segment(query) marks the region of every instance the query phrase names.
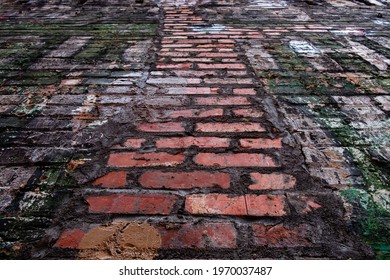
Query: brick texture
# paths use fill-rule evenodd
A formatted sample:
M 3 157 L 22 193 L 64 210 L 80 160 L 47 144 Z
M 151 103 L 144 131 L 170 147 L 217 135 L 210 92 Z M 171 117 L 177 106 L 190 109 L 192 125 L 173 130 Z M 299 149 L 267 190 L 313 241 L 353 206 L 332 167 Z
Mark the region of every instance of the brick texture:
M 113 195 L 90 196 L 86 199 L 89 205 L 89 211 L 92 213 L 101 213 L 146 214 L 151 214 L 166 215 L 171 213 L 176 202 L 177 198 L 175 195 L 151 194 L 126 195 L 124 194 L 111 194 Z
M 140 184 L 144 187 L 149 188 L 156 188 L 179 189 L 201 188 L 216 187 L 225 188 L 225 189 L 230 187 L 230 176 L 225 173 L 213 173 L 204 171 L 184 172 L 170 172 L 150 171 L 142 174 L 139 179 Z

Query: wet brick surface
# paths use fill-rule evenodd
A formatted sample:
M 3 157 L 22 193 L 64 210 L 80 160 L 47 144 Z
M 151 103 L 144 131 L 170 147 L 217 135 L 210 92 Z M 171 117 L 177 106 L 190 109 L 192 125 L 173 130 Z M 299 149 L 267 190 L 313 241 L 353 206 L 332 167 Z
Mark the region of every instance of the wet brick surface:
M 0 256 L 4 259 L 257 259 L 262 258 L 285 259 L 356 259 L 389 258 L 390 176 L 389 69 L 390 65 L 389 4 L 386 0 L 263 1 L 253 0 L 109 1 L 31 1 L 25 4 L 9 0 L 0 6 Z

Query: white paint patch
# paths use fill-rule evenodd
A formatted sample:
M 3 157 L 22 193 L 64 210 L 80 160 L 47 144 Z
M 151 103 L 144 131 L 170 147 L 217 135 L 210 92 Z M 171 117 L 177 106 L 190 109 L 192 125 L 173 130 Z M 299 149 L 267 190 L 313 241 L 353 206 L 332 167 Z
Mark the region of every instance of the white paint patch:
M 373 23 L 375 23 L 375 24 L 383 26 L 390 25 L 390 22 L 389 21 L 379 20 L 374 20 Z
M 362 30 L 351 28 L 347 28 L 343 30 L 331 30 L 332 33 L 339 36 L 351 36 L 349 35 L 356 36 L 364 36 L 365 34 L 366 33 Z
M 226 26 L 219 24 L 214 24 L 210 26 L 196 26 L 192 27 L 192 31 L 197 32 L 213 33 L 217 33 L 222 31 L 226 29 Z
M 248 6 L 246 6 L 250 9 L 252 8 L 259 9 L 278 9 L 287 7 L 287 3 L 283 0 L 270 1 L 268 0 L 251 0 Z
M 289 43 L 290 48 L 292 48 L 296 53 L 304 55 L 313 56 L 317 56 L 321 54 L 320 50 L 319 50 L 314 46 L 310 43 L 306 41 L 300 40 L 291 40 Z
M 380 70 L 385 71 L 387 70 L 389 65 L 390 65 L 390 59 L 389 59 L 382 55 L 357 42 L 351 40 L 347 38 L 348 43 L 350 46 L 352 51 L 359 55 L 361 57 L 368 62 L 373 65 Z

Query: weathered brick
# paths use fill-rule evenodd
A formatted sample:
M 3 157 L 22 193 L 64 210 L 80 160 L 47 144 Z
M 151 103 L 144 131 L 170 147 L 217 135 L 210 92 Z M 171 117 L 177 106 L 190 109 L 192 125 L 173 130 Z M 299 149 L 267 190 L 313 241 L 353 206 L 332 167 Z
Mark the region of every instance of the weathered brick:
M 93 186 L 99 186 L 105 188 L 118 188 L 126 186 L 127 180 L 126 181 L 127 172 L 123 171 L 118 171 L 120 172 L 111 172 L 99 178 L 92 183 Z
M 229 196 L 225 194 L 196 194 L 194 195 L 189 195 L 186 197 L 185 208 L 186 211 L 192 214 L 197 214 L 220 215 L 226 215 L 243 216 L 247 215 L 245 200 L 244 196 Z
M 137 130 L 145 132 L 184 132 L 185 130 L 183 123 L 177 122 L 166 122 L 162 123 L 149 123 L 141 124 L 137 126 Z
M 174 155 L 162 152 L 158 153 L 138 153 L 130 152 L 128 153 L 114 153 L 109 156 L 108 165 L 116 167 L 138 167 L 161 166 L 175 166 L 181 164 L 184 160 L 184 154 L 176 154 Z
M 307 214 L 322 207 L 322 205 L 318 204 L 316 201 L 315 197 L 308 196 L 304 195 L 294 195 L 290 194 L 288 195 L 287 195 L 289 203 L 294 210 L 296 212 L 301 215 Z
M 281 247 L 288 247 L 309 246 L 314 244 L 311 241 L 312 229 L 307 225 L 301 225 L 295 228 L 285 227 L 282 223 L 274 226 L 266 226 L 262 224 L 253 224 L 252 227 L 255 242 L 258 246 Z
M 287 214 L 285 208 L 285 200 L 283 196 L 277 195 L 254 195 L 232 196 L 214 193 L 212 194 L 203 194 L 187 195 L 185 206 L 186 211 L 192 214 L 222 215 L 245 216 L 270 216 L 275 217 L 284 216 Z
M 228 147 L 230 143 L 229 139 L 225 138 L 211 137 L 179 137 L 175 138 L 164 138 L 156 140 L 156 148 L 187 148 L 193 146 L 204 148 L 224 148 Z
M 200 53 L 196 56 L 201 57 L 224 57 L 222 58 L 229 57 L 238 57 L 238 55 L 234 53 L 227 53 L 211 52 L 207 52 L 203 53 Z
M 157 68 L 160 69 L 168 69 L 172 68 L 173 69 L 186 69 L 191 68 L 194 66 L 190 63 L 182 63 L 180 64 L 157 64 Z
M 144 139 L 127 139 L 125 143 L 121 146 L 127 148 L 137 149 L 141 148 L 142 144 L 147 140 Z
M 159 228 L 162 244 L 162 248 L 171 249 L 194 248 L 198 249 L 217 248 L 237 248 L 236 234 L 237 235 L 234 225 L 230 223 L 205 223 L 203 224 L 185 224 L 180 227 L 175 227 L 171 228 L 163 227 Z
M 219 88 L 201 87 L 179 87 L 177 88 L 168 88 L 168 94 L 176 94 L 193 95 L 212 94 L 218 94 Z
M 100 213 L 145 214 L 159 214 L 166 215 L 171 213 L 178 197 L 174 195 L 152 194 L 138 194 L 134 195 L 118 194 L 114 194 L 112 195 L 90 196 L 86 199 L 88 203 L 90 213 Z
M 295 177 L 287 174 L 275 173 L 268 174 L 254 173 L 250 173 L 251 178 L 254 183 L 255 184 L 250 185 L 248 189 L 255 190 L 277 190 L 290 189 L 295 187 L 296 181 Z
M 287 213 L 285 209 L 286 208 L 285 203 L 285 197 L 281 195 L 246 195 L 245 198 L 249 216 L 270 216 L 274 217 L 285 216 Z
M 239 84 L 237 85 L 244 84 L 253 84 L 253 80 L 252 79 L 236 78 L 207 78 L 203 81 L 207 84 L 235 84 L 233 85 Z
M 263 116 L 263 112 L 259 111 L 255 109 L 249 108 L 251 109 L 234 109 L 233 112 L 236 116 L 241 117 L 247 117 L 258 118 Z
M 218 108 L 216 109 L 212 109 L 208 110 L 202 109 L 190 109 L 186 110 L 168 111 L 164 112 L 164 117 L 175 118 L 197 118 L 218 117 L 222 117 L 223 115 L 223 109 Z
M 72 230 L 65 230 L 61 235 L 55 244 L 55 247 L 66 249 L 77 249 L 79 244 L 86 233 L 78 229 L 74 229 Z
M 259 123 L 255 123 L 244 122 L 240 123 L 200 123 L 196 124 L 195 132 L 215 132 L 217 133 L 222 132 L 228 133 L 243 132 L 264 132 L 265 130 Z
M 261 149 L 278 148 L 282 148 L 282 145 L 281 138 L 270 139 L 260 138 L 249 138 L 247 139 L 240 139 L 239 144 L 240 142 L 240 147 L 246 149 Z
M 233 89 L 233 94 L 246 95 L 256 95 L 256 90 L 252 88 L 235 88 L 237 89 Z
M 178 189 L 205 188 L 212 187 L 229 188 L 230 186 L 230 176 L 225 173 L 213 173 L 204 171 L 184 172 L 167 172 L 153 171 L 149 171 L 142 174 L 139 179 L 140 184 L 144 187 L 149 188 L 157 188 Z
M 219 63 L 209 64 L 199 63 L 198 66 L 201 69 L 244 69 L 246 68 L 245 64 L 237 63 L 229 63 L 223 64 Z
M 210 105 L 212 106 L 215 105 L 227 105 L 225 106 L 234 105 L 249 105 L 251 104 L 247 98 L 245 97 L 199 97 L 194 99 L 196 105 Z
M 171 71 L 177 75 L 177 76 L 186 77 L 206 77 L 217 76 L 217 72 L 215 71 L 210 70 L 206 71 L 187 70 L 173 70 Z
M 194 158 L 195 163 L 199 165 L 209 166 L 226 167 L 275 167 L 279 166 L 271 157 L 260 153 L 252 154 L 247 153 L 227 154 L 203 153 L 198 153 Z

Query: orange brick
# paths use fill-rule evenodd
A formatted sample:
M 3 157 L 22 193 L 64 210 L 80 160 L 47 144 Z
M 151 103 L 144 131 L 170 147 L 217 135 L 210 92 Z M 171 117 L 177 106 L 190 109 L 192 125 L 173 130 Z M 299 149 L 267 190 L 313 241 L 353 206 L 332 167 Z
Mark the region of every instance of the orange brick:
M 127 172 L 123 171 L 118 171 L 120 172 L 111 172 L 102 177 L 99 178 L 92 183 L 93 186 L 99 186 L 105 188 L 118 188 L 126 186 L 127 180 L 126 181 Z
M 78 229 L 74 229 L 72 230 L 65 230 L 61 235 L 57 241 L 55 245 L 55 247 L 66 249 L 77 249 L 78 246 L 85 234 L 86 233 Z

